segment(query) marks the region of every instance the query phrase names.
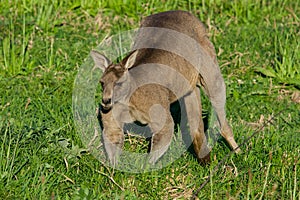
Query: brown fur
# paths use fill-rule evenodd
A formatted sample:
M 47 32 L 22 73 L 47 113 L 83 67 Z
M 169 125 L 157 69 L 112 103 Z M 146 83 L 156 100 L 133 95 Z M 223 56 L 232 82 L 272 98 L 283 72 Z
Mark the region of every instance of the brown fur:
M 216 112 L 222 135 L 236 152 L 240 151 L 235 141 L 230 127 L 227 122 L 225 112 L 225 85 L 216 58 L 216 54 L 213 45 L 209 40 L 203 25 L 198 19 L 189 13 L 184 11 L 170 11 L 148 16 L 143 21 L 140 27 L 157 27 L 170 29 L 184 34 L 194 39 L 203 49 L 205 53 L 199 54 L 191 50 L 190 55 L 199 56 L 203 63 L 198 63 L 201 67 L 200 72 L 186 59 L 174 53 L 162 49 L 148 48 L 138 48 L 143 47 L 143 43 L 160 44 L 170 41 L 165 41 L 162 36 L 156 36 L 154 32 L 137 35 L 135 42 L 135 47 L 139 49 L 134 51 L 118 64 L 112 64 L 102 55 L 94 51 L 90 52 L 93 58 L 96 66 L 101 68 L 104 72 L 101 80 L 103 91 L 102 110 L 101 114 L 104 128 L 103 135 L 105 148 L 109 159 L 112 164 L 116 164 L 124 142 L 123 127 L 125 122 L 139 121 L 140 123 L 149 125 L 153 134 L 151 143 L 150 156 L 150 162 L 155 163 L 164 153 L 170 144 L 174 129 L 174 123 L 169 110 L 170 104 L 179 99 L 184 99 L 190 130 L 196 155 L 200 162 L 205 162 L 209 160 L 209 149 L 207 145 L 202 118 L 202 112 L 200 92 L 196 86 L 200 84 L 209 98 Z M 167 45 L 176 45 L 176 41 L 172 44 Z

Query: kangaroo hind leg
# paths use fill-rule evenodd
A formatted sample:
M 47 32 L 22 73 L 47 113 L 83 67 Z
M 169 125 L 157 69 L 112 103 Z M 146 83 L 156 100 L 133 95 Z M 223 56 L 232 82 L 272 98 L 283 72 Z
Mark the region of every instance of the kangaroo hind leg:
M 161 105 L 155 104 L 157 105 L 152 106 L 150 110 L 150 113 L 151 121 L 149 125 L 153 133 L 151 141 L 150 156 L 149 161 L 151 164 L 155 164 L 160 157 L 165 153 L 170 145 L 172 138 L 174 130 L 174 124 L 170 111 L 166 108 Z
M 226 117 L 225 109 L 226 99 L 226 88 L 224 80 L 219 69 L 217 70 L 212 70 L 210 76 L 211 77 L 204 77 L 201 81 L 201 85 L 203 86 L 204 90 L 208 96 L 211 103 L 216 113 L 219 125 L 220 125 L 221 130 L 221 134 L 225 139 L 232 149 L 237 153 L 241 151 L 236 142 L 231 128 L 228 123 Z M 218 65 L 213 65 L 216 66 Z M 204 79 L 206 78 L 207 80 Z
M 188 122 L 189 127 L 195 153 L 197 158 L 199 162 L 203 164 L 211 162 L 210 161 L 210 149 L 208 148 L 207 139 L 204 132 L 204 124 L 202 118 L 202 109 L 200 91 L 198 88 L 195 88 L 193 92 L 190 94 L 184 97 L 184 100 Z

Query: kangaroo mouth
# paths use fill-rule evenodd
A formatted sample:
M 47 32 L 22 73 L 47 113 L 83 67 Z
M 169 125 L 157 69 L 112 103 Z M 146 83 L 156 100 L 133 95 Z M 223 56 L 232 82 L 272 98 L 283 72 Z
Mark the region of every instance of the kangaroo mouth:
M 108 111 L 112 108 L 112 104 L 103 104 L 102 102 L 101 106 L 103 110 Z

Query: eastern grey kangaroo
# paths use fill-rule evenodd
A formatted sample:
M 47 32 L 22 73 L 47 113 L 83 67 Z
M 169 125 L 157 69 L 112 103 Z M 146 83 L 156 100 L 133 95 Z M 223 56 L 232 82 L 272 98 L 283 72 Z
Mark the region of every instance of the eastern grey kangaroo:
M 204 130 L 200 92 L 197 85 L 201 85 L 215 110 L 221 130 L 221 134 L 236 153 L 240 151 L 227 121 L 225 112 L 226 94 L 225 84 L 219 68 L 214 47 L 208 38 L 204 25 L 193 15 L 185 11 L 169 11 L 148 16 L 142 21 L 139 32 L 135 40 L 134 49 L 121 62 L 114 64 L 103 55 L 94 50 L 90 52 L 96 66 L 104 72 L 100 81 L 103 90 L 101 116 L 102 117 L 104 146 L 110 163 L 115 165 L 121 152 L 124 141 L 123 127 L 124 123 L 137 121 L 142 124 L 148 125 L 152 131 L 151 146 L 149 156 L 149 162 L 154 163 L 166 152 L 171 142 L 174 129 L 174 123 L 170 111 L 170 104 L 179 99 L 183 99 L 188 119 L 189 128 L 196 156 L 200 162 L 208 162 L 210 157 L 210 150 L 207 146 L 207 142 Z M 162 34 L 166 29 L 178 33 L 194 40 L 200 46 L 199 50 L 188 46 L 176 36 L 172 39 L 169 34 Z M 158 47 L 162 45 L 169 45 L 169 49 L 184 49 L 183 54 L 196 58 L 199 68 L 195 67 L 188 59 L 171 51 Z M 143 27 L 150 31 L 142 31 Z M 151 46 L 147 49 L 144 44 Z

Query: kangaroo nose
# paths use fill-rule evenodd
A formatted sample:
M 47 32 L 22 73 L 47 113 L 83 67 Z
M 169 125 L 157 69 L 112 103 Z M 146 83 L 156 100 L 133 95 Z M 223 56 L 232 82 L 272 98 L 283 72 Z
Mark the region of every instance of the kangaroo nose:
M 102 103 L 106 105 L 111 104 L 111 98 L 104 98 L 106 99 L 102 99 Z

